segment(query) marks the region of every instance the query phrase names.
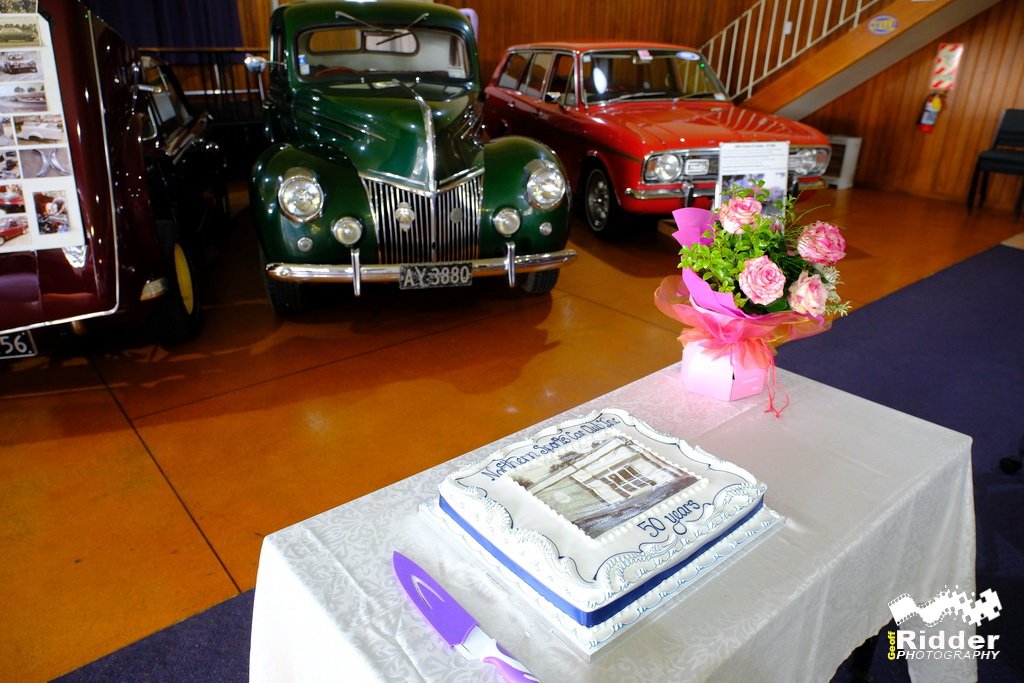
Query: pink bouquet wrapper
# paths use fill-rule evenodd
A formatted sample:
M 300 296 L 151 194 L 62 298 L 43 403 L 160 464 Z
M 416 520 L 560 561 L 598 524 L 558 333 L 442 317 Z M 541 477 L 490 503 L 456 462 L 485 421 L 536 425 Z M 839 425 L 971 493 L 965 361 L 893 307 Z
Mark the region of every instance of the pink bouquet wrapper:
M 782 343 L 822 333 L 832 327 L 828 319 L 790 311 L 753 315 L 737 308 L 731 294 L 715 291 L 693 270 L 684 267 L 681 275 L 673 275 L 665 279 L 654 294 L 654 303 L 658 309 L 685 326 L 679 340 L 683 345 L 682 371 L 687 390 L 725 400 L 732 400 L 761 393 L 767 380 L 768 390 L 768 411 L 779 417 L 783 409 L 775 408 L 775 348 Z M 710 233 L 718 216 L 712 211 L 691 207 L 672 212 L 677 228 L 673 236 L 681 247 L 713 243 Z
M 684 348 L 682 367 L 687 390 L 723 400 L 733 400 L 760 393 L 767 382 L 769 390 L 769 411 L 779 414 L 775 406 L 775 372 L 774 357 L 777 345 L 824 332 L 830 328 L 830 321 L 792 312 L 784 312 L 762 315 L 746 314 L 735 307 L 731 295 L 716 292 L 692 270 L 684 269 L 682 276 L 671 276 L 664 279 L 655 294 L 655 305 L 665 314 L 683 324 L 684 328 L 679 338 Z
M 679 338 L 684 348 L 682 367 L 687 390 L 725 400 L 733 400 L 760 393 L 767 382 L 769 390 L 769 411 L 778 415 L 782 412 L 774 406 L 776 387 L 774 357 L 777 345 L 824 332 L 831 327 L 830 321 L 790 311 L 760 315 L 747 314 L 737 308 L 731 294 L 716 292 L 694 271 L 683 268 L 681 276 L 671 276 L 664 279 L 655 294 L 655 305 L 665 314 L 683 324 L 685 328 Z M 704 209 L 686 208 L 673 212 L 679 229 L 674 236 L 683 247 L 698 241 L 707 243 L 708 238 L 701 235 L 714 224 L 715 214 Z

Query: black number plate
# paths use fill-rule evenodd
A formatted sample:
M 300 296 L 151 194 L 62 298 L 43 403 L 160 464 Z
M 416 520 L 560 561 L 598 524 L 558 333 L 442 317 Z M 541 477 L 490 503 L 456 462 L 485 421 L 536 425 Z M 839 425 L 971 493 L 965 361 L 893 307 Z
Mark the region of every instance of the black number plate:
M 18 332 L 5 334 L 0 335 L 0 359 L 12 358 L 29 357 L 37 355 L 37 350 L 31 334 L 28 330 Z
M 404 264 L 399 266 L 399 283 L 400 289 L 424 289 L 446 287 L 469 286 L 472 282 L 473 277 L 471 264 L 466 262 L 455 262 L 453 263 L 423 264 Z

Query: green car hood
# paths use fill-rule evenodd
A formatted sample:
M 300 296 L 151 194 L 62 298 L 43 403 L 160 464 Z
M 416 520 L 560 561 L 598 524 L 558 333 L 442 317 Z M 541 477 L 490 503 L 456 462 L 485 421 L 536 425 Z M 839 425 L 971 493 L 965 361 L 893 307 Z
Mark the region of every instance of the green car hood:
M 449 178 L 482 164 L 482 148 L 479 141 L 477 92 L 456 86 L 420 83 L 406 85 L 393 81 L 378 83 L 344 83 L 305 89 L 296 96 L 292 111 L 297 135 L 304 140 L 335 146 L 344 152 L 361 172 L 373 176 L 399 178 L 421 189 L 432 190 Z

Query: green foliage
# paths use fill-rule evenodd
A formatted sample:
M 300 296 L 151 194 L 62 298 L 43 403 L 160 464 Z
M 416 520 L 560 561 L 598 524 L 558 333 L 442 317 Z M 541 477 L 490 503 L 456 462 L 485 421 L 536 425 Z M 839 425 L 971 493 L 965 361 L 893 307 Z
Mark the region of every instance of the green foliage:
M 789 309 L 785 296 L 767 306 L 758 305 L 748 300 L 739 287 L 739 277 L 745 268 L 748 260 L 766 256 L 780 268 L 785 277 L 785 292 L 799 278 L 802 272 L 808 271 L 821 275 L 833 295 L 838 281 L 838 270 L 816 268 L 797 253 L 797 243 L 804 228 L 797 225 L 794 208 L 795 198 L 790 197 L 772 202 L 770 211 L 765 211 L 771 193 L 760 182 L 756 188 L 733 187 L 724 199 L 728 201 L 729 197 L 740 199 L 753 198 L 762 204 L 762 211 L 753 216 L 750 223 L 735 234 L 723 229 L 719 220 L 703 236 L 712 240 L 710 244 L 696 243 L 680 250 L 680 268 L 689 268 L 699 274 L 715 291 L 732 295 L 737 307 L 750 314 L 771 313 Z M 849 304 L 840 303 L 837 295 L 830 299 L 828 312 L 845 316 Z

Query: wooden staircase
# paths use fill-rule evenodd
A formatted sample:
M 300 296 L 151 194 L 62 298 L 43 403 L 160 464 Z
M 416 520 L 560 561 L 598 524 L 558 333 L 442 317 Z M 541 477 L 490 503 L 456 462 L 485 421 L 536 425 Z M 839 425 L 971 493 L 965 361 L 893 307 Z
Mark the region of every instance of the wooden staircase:
M 855 27 L 804 56 L 757 88 L 743 103 L 746 107 L 799 120 L 815 111 L 976 15 L 996 4 L 1001 0 L 895 0 L 876 9 Z M 880 20 L 880 14 L 892 19 Z

